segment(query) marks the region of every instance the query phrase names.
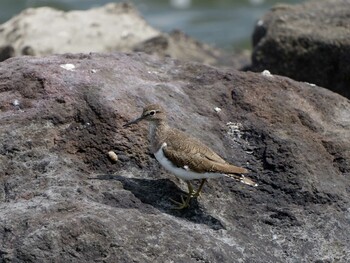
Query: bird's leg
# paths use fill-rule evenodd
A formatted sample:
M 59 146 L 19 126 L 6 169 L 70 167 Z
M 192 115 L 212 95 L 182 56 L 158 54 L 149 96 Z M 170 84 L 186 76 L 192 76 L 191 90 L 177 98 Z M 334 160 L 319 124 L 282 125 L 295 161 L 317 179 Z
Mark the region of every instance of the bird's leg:
M 208 179 L 202 179 L 201 183 L 197 191 L 198 192 L 193 193 L 192 196 L 192 197 L 196 197 L 200 196 L 201 191 L 204 185 L 207 180 Z
M 174 207 L 174 209 L 178 209 L 180 210 L 189 207 L 189 203 L 191 199 L 193 196 L 194 190 L 192 186 L 189 181 L 186 181 L 188 188 L 188 194 L 185 200 L 181 194 L 181 202 L 176 201 L 170 198 L 170 200 L 174 203 L 178 205 L 177 207 Z
M 188 194 L 192 196 L 194 194 L 194 190 L 190 182 L 188 181 L 186 181 L 188 188 Z

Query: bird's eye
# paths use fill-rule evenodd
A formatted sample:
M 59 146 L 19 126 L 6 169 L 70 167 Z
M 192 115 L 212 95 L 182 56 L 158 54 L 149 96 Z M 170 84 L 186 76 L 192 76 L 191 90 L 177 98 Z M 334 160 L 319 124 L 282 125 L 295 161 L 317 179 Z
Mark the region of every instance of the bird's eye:
M 153 111 L 150 111 L 149 115 L 153 116 L 154 114 L 155 116 L 156 111 L 152 110 Z

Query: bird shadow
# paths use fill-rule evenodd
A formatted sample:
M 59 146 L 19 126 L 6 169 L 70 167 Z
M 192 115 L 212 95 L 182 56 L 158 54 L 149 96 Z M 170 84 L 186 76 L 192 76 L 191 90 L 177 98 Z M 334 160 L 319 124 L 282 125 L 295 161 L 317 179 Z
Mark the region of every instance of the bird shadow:
M 190 207 L 182 210 L 174 209 L 175 204 L 172 203 L 170 199 L 176 200 L 180 201 L 181 195 L 187 195 L 187 193 L 183 191 L 174 183 L 168 179 L 151 179 L 129 178 L 118 175 L 103 174 L 89 179 L 100 180 L 116 180 L 122 183 L 124 189 L 129 191 L 143 203 L 148 204 L 161 211 L 170 215 L 188 220 L 197 224 L 204 224 L 214 230 L 226 229 L 225 228 L 221 221 L 205 212 L 198 202 L 197 198 L 191 198 Z

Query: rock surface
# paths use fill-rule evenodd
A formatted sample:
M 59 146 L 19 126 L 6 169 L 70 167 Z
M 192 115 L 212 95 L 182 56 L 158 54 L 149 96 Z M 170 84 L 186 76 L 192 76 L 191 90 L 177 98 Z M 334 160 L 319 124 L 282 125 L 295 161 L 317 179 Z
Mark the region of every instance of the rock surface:
M 350 4 L 349 0 L 330 0 L 326 1 L 308 1 L 302 4 L 290 6 L 291 5 L 279 5 L 274 8 L 258 21 L 253 36 L 253 43 L 254 49 L 252 59 L 253 64 L 252 68 L 256 71 L 268 70 L 275 74 L 287 76 L 300 81 L 305 81 L 325 87 L 350 98 Z
M 149 25 L 132 5 L 111 3 L 101 7 L 83 11 L 72 11 L 66 12 L 47 7 L 27 9 L 15 17 L 0 26 L 0 62 L 10 57 L 22 55 L 44 55 L 64 53 L 77 53 L 122 51 L 127 52 L 138 50 L 162 56 L 167 56 L 186 61 L 196 61 L 202 63 L 240 68 L 251 63 L 248 55 L 244 53 L 237 54 L 237 58 L 230 54 L 200 42 L 178 31 L 168 34 L 159 31 Z M 8 52 L 10 47 L 13 52 Z
M 12 58 L 0 63 L 0 168 L 0 262 L 269 262 L 346 262 L 350 257 L 350 119 L 350 101 L 328 90 L 276 76 L 222 70 L 193 63 L 184 63 L 167 58 L 162 60 L 142 54 L 67 54 L 39 58 L 31 57 Z M 146 124 L 126 129 L 121 125 L 140 114 L 143 105 L 156 102 L 168 107 L 170 124 L 188 132 L 204 141 L 230 162 L 251 169 L 250 176 L 260 184 L 255 189 L 226 178 L 212 180 L 205 186 L 202 196 L 192 202 L 190 209 L 182 211 L 173 210 L 169 198 L 178 199 L 186 185 L 161 168 L 148 151 Z M 112 150 L 118 155 L 117 163 L 111 162 L 106 154 Z

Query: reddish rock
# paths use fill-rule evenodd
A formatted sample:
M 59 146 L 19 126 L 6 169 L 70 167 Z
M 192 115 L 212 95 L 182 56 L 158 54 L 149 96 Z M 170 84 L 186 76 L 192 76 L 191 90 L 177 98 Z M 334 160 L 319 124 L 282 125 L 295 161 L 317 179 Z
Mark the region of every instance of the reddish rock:
M 321 87 L 315 87 L 283 77 L 216 69 L 195 63 L 185 63 L 167 58 L 162 60 L 142 54 L 67 54 L 39 58 L 31 57 L 12 58 L 0 63 L 0 166 L 0 259 L 5 262 L 94 262 L 98 261 L 111 262 L 233 262 L 325 262 L 329 261 L 346 262 L 349 256 L 350 127 L 350 102 L 345 98 Z M 172 210 L 169 198 L 179 198 L 185 185 L 160 167 L 148 150 L 145 124 L 126 129 L 122 125 L 139 114 L 144 105 L 156 102 L 168 108 L 170 124 L 188 132 L 204 141 L 229 161 L 250 169 L 250 177 L 259 183 L 258 187 L 252 188 L 227 178 L 212 180 L 204 188 L 202 196 L 192 202 L 190 209 L 182 211 Z M 116 164 L 107 157 L 110 150 L 119 156 Z

